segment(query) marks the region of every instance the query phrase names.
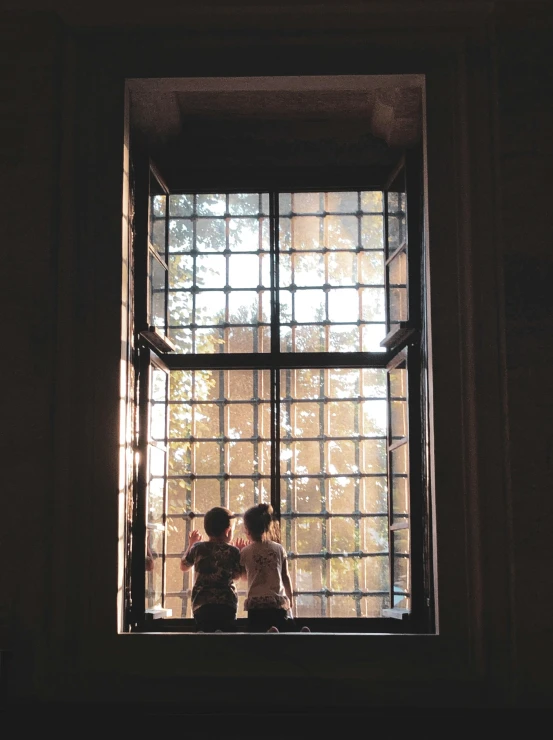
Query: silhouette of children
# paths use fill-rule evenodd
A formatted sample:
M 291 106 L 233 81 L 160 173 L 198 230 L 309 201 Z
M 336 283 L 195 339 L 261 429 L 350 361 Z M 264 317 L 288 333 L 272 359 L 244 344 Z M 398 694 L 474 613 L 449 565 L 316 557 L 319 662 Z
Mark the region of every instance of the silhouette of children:
M 184 573 L 194 566 L 195 578 L 192 594 L 192 603 L 193 615 L 198 632 L 235 632 L 238 599 L 234 581 L 239 579 L 241 574 L 240 557 L 240 550 L 231 543 L 233 514 L 225 507 L 214 507 L 207 512 L 204 518 L 204 529 L 209 539 L 204 542 L 198 530 L 193 530 L 189 536 L 189 544 L 181 559 L 180 568 Z

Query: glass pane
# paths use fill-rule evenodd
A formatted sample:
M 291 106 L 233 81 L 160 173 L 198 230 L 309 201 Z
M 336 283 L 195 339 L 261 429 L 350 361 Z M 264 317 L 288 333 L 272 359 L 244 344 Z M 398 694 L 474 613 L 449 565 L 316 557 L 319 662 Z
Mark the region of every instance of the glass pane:
M 359 320 L 359 297 L 358 292 L 354 289 L 331 289 L 328 294 L 329 318 L 331 322 L 351 322 Z
M 381 476 L 373 476 L 361 479 L 360 484 L 360 501 L 359 506 L 361 511 L 369 513 L 386 513 L 388 509 L 387 492 L 387 478 L 385 474 Z
M 363 252 L 358 255 L 358 279 L 359 283 L 367 285 L 377 285 L 383 287 L 384 281 L 384 256 L 383 251 L 370 251 L 368 252 Z
M 162 195 L 155 195 L 150 198 L 150 226 L 149 241 L 159 255 L 164 257 L 166 248 L 166 230 L 167 226 L 166 215 L 166 196 Z
M 228 302 L 229 304 L 229 321 L 233 324 L 244 324 L 257 325 L 259 306 L 259 297 L 257 293 L 253 291 L 234 291 L 229 294 Z M 262 319 L 269 320 L 265 314 Z
M 328 258 L 328 281 L 330 285 L 353 285 L 357 282 L 358 258 L 365 255 L 358 255 L 353 252 L 332 252 Z
M 349 557 L 344 557 L 340 558 L 333 558 L 329 561 L 330 579 L 330 588 L 334 591 L 354 591 L 356 587 L 356 583 L 359 566 L 359 558 Z
M 215 476 L 223 473 L 223 455 L 224 449 L 222 443 L 214 442 L 206 442 L 201 441 L 193 443 L 192 451 L 193 461 L 193 470 L 199 475 Z
M 294 589 L 305 592 L 319 591 L 324 587 L 323 572 L 323 563 L 321 559 L 315 558 L 300 558 L 294 561 L 295 579 Z
M 405 521 L 408 517 L 409 511 L 409 499 L 408 495 L 409 491 L 408 482 L 408 478 L 396 476 L 391 479 L 392 496 L 391 497 L 393 508 L 393 512 L 392 523 L 395 524 Z
M 166 551 L 168 555 L 174 554 L 180 557 L 186 546 L 185 537 L 185 516 L 167 516 L 167 530 Z
M 165 313 L 166 297 L 165 288 L 166 270 L 152 254 L 150 257 L 150 269 L 149 273 L 150 287 L 150 309 L 148 323 L 153 326 L 160 327 L 165 333 Z
M 181 514 L 185 509 L 189 509 L 191 498 L 191 485 L 189 481 L 186 481 L 181 478 L 170 478 L 168 482 L 168 512 L 171 514 Z M 171 469 L 169 469 L 169 473 L 171 474 Z
M 320 398 L 324 396 L 324 371 L 319 369 L 297 369 L 299 370 L 283 371 L 290 374 L 290 384 L 293 397 L 306 399 L 313 398 Z
M 292 334 L 292 341 L 291 346 L 295 352 L 313 352 L 324 351 L 325 345 L 325 331 L 324 327 L 319 325 L 307 324 L 308 325 L 296 326 Z
M 241 254 L 237 255 L 232 255 L 229 259 L 229 284 L 231 288 L 256 288 L 260 283 L 260 261 L 258 255 L 248 255 Z
M 359 351 L 360 338 L 358 326 L 349 325 L 340 325 L 336 326 L 332 326 L 328 328 L 328 351 L 351 352 Z
M 148 495 L 148 522 L 159 524 L 163 523 L 163 512 L 165 483 L 163 477 L 155 477 L 150 480 Z M 164 476 L 165 470 L 165 453 L 153 447 L 150 447 L 150 471 L 151 475 Z
M 330 617 L 340 618 L 349 617 L 357 617 L 356 599 L 352 596 L 331 596 L 329 599 Z
M 361 291 L 361 318 L 365 321 L 372 321 L 383 322 L 385 317 L 385 293 L 383 288 L 366 288 Z
M 192 295 L 183 291 L 173 291 L 168 294 L 169 325 L 172 329 L 186 325 L 191 323 L 192 319 L 192 312 L 193 308 Z M 171 334 L 176 336 L 174 330 Z
M 405 201 L 404 194 L 397 192 L 390 192 L 388 196 L 388 243 L 387 252 L 388 256 L 392 255 L 400 246 L 406 243 L 406 224 Z
M 165 440 L 166 430 L 166 422 L 167 408 L 165 402 L 161 403 L 152 403 L 151 410 L 150 434 L 152 439 L 161 441 Z
M 377 400 L 368 400 L 362 402 L 361 429 L 361 433 L 366 436 L 385 436 L 387 431 L 387 413 L 386 402 Z
M 200 251 L 223 251 L 226 246 L 226 225 L 224 220 L 218 219 L 204 218 L 206 219 L 199 219 L 196 224 L 196 248 Z
M 390 576 L 389 575 L 389 560 L 387 556 L 376 556 L 364 558 L 361 570 L 361 580 L 363 590 L 370 591 L 382 591 L 387 592 L 389 589 Z
M 193 224 L 192 220 L 180 218 L 178 219 L 169 219 L 169 252 L 190 252 L 193 246 L 194 232 Z
M 329 249 L 334 250 L 338 249 L 343 250 L 353 250 L 359 245 L 359 221 L 357 217 L 353 216 L 328 216 L 325 220 L 325 246 Z
M 194 481 L 193 486 L 192 510 L 197 514 L 204 514 L 210 509 L 215 506 L 219 506 L 224 505 L 224 487 L 222 492 L 221 482 L 216 479 L 204 479 Z
M 391 323 L 395 323 L 408 320 L 408 303 L 407 288 L 390 288 L 390 306 L 389 311 Z
M 334 517 L 329 521 L 330 535 L 330 551 L 334 553 L 351 553 L 359 550 L 359 529 L 354 519 L 349 517 Z
M 290 509 L 302 513 L 317 513 L 322 511 L 325 505 L 324 496 L 321 492 L 321 481 L 316 478 L 309 478 L 305 477 L 291 481 L 290 502 Z
M 194 437 L 201 438 L 211 438 L 220 436 L 222 434 L 223 416 L 221 407 L 216 404 L 211 404 L 199 403 L 192 406 L 192 433 Z
M 330 402 L 326 405 L 326 409 L 328 425 L 328 433 L 332 436 L 350 436 L 354 429 L 357 423 L 358 402 L 341 401 L 339 402 Z
M 356 473 L 358 468 L 356 461 L 356 452 L 357 444 L 355 441 L 343 440 L 336 440 L 326 443 L 326 450 L 328 458 L 328 471 L 337 475 L 344 475 Z
M 362 216 L 361 237 L 361 244 L 364 249 L 373 249 L 380 250 L 384 248 L 384 223 L 383 216 L 376 215 Z
M 169 195 L 169 215 L 174 217 L 190 216 L 193 214 L 194 206 L 194 196 L 189 194 L 182 194 L 178 195 Z
M 388 593 L 384 596 L 376 596 L 378 597 L 369 596 L 360 598 L 360 616 L 365 617 L 377 618 L 382 616 L 382 610 L 390 607 Z
M 394 550 L 393 573 L 394 606 L 404 608 L 409 608 L 409 599 L 407 596 L 410 590 L 410 568 L 408 555 L 409 549 L 409 529 L 403 529 L 392 532 L 392 538 Z
M 233 215 L 254 215 L 259 212 L 260 204 L 260 193 L 240 193 L 238 194 L 229 194 L 229 213 Z
M 387 553 L 389 548 L 388 533 L 388 522 L 386 516 L 368 516 L 363 519 L 363 524 L 361 530 L 361 541 L 363 551 L 369 553 Z
M 407 255 L 405 250 L 403 250 L 393 258 L 389 264 L 389 281 L 391 286 L 405 286 L 407 283 Z
M 162 606 L 163 557 L 159 556 L 163 554 L 163 531 L 158 531 L 150 529 L 148 531 L 146 550 L 146 564 L 147 570 L 145 574 L 145 609 L 154 609 Z
M 323 527 L 322 520 L 314 517 L 299 517 L 294 520 L 293 525 L 295 545 L 294 549 L 298 554 L 317 553 L 321 552 L 323 548 Z
M 254 491 L 254 484 L 252 480 L 237 479 L 229 481 L 229 509 L 236 513 L 240 512 L 243 513 L 256 503 Z M 240 536 L 235 529 L 234 536 L 236 537 Z
M 386 398 L 387 392 L 387 373 L 383 369 L 369 368 L 361 370 L 362 376 L 362 387 L 361 391 L 363 396 L 367 398 Z
M 201 291 L 196 295 L 195 306 L 195 310 L 194 314 L 196 323 L 202 325 L 208 324 L 213 325 L 218 325 L 224 321 L 226 301 L 224 292 L 214 291 Z
M 229 221 L 229 248 L 234 252 L 251 252 L 261 250 L 269 250 L 269 236 L 264 227 L 264 225 L 269 223 L 262 219 L 254 218 L 231 218 Z
M 390 452 L 390 468 L 393 475 L 407 475 L 408 471 L 408 448 L 407 444 L 404 444 Z
M 325 303 L 325 294 L 320 290 L 314 290 L 306 289 L 296 291 L 294 298 L 293 318 L 299 322 L 319 322 L 324 320 L 326 316 Z
M 296 616 L 302 618 L 315 617 L 319 617 L 323 616 L 322 597 L 313 595 L 298 595 L 295 600 L 296 612 Z
M 363 371 L 359 369 L 334 369 L 329 371 L 329 383 L 328 396 L 332 398 L 351 398 L 355 397 L 356 401 L 359 394 L 360 375 Z
M 225 350 L 230 353 L 250 353 L 258 351 L 262 351 L 256 345 L 257 332 L 251 327 L 234 327 L 226 330 L 227 341 L 225 343 Z
M 292 201 L 293 211 L 296 213 L 322 213 L 323 207 L 321 193 L 294 193 L 292 196 Z
M 333 513 L 352 513 L 356 508 L 356 500 L 359 489 L 358 484 L 354 478 L 340 477 L 332 477 L 328 483 L 328 488 L 329 510 Z
M 326 193 L 326 211 L 340 213 L 355 213 L 358 209 L 358 203 L 359 197 L 357 192 L 334 192 L 332 193 Z
M 194 352 L 199 354 L 204 353 L 213 353 L 221 351 L 225 344 L 224 333 L 222 329 L 215 327 L 207 329 L 200 328 L 193 331 L 193 342 Z
M 193 283 L 193 261 L 191 256 L 185 255 L 170 255 L 168 264 L 169 270 L 169 289 L 175 289 L 190 288 Z
M 293 264 L 293 282 L 299 286 L 322 286 L 325 278 L 323 254 L 318 253 L 300 253 L 294 255 Z
M 367 325 L 362 327 L 362 351 L 373 352 L 382 352 L 386 350 L 379 344 L 386 337 L 386 326 L 383 322 L 378 324 Z
M 318 217 L 302 216 L 295 216 L 291 222 L 291 233 L 290 248 L 297 250 L 318 250 L 322 248 L 321 238 L 322 234 L 323 219 Z M 284 246 L 286 246 L 286 239 L 284 239 Z M 282 226 L 285 227 L 285 222 Z
M 381 191 L 365 191 L 361 193 L 361 209 L 365 212 L 383 212 L 383 197 Z
M 386 447 L 384 439 L 363 439 L 360 443 L 359 465 L 361 472 L 373 474 L 386 474 Z
M 168 376 L 166 372 L 152 365 L 151 371 L 152 375 L 151 380 L 152 385 L 151 390 L 151 400 L 159 402 L 165 402 L 168 384 Z
M 198 215 L 216 215 L 221 216 L 225 214 L 226 210 L 226 198 L 225 194 L 198 194 L 196 197 L 196 209 Z

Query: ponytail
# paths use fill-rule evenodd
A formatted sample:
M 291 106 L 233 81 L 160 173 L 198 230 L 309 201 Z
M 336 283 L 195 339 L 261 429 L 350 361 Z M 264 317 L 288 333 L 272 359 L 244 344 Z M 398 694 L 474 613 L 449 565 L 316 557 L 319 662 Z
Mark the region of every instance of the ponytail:
M 244 523 L 248 532 L 252 538 L 259 541 L 270 540 L 280 542 L 280 529 L 278 520 L 275 518 L 273 507 L 267 503 L 262 503 L 247 510 L 244 515 Z

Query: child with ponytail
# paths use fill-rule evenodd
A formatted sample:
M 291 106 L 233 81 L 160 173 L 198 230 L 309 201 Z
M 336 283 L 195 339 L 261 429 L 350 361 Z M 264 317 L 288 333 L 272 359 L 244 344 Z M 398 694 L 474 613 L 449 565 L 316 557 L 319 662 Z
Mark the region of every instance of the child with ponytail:
M 244 515 L 244 524 L 249 540 L 249 545 L 244 539 L 236 542 L 240 550 L 240 563 L 248 583 L 248 591 L 244 606 L 248 614 L 248 629 L 252 632 L 278 632 L 286 630 L 292 621 L 288 616 L 293 610 L 293 596 L 286 552 L 280 543 L 279 526 L 273 515 L 273 510 L 270 504 L 262 503 L 247 510 Z M 301 631 L 310 631 L 306 627 Z

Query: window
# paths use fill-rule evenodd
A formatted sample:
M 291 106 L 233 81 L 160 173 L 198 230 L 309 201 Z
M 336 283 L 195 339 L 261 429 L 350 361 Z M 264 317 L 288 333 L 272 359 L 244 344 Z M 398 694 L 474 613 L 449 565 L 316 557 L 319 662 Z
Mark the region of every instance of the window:
M 282 542 L 289 555 L 296 613 L 322 631 L 429 631 L 431 623 L 424 460 L 425 440 L 425 394 L 421 225 L 421 170 L 416 150 L 403 155 L 380 190 L 321 187 L 298 191 L 170 192 L 152 163 L 135 161 L 134 315 L 137 353 L 136 436 L 138 455 L 128 527 L 132 543 L 128 577 L 128 625 L 133 629 L 152 629 L 187 630 L 191 623 L 192 570 L 183 574 L 178 566 L 191 529 L 203 529 L 203 516 L 211 506 L 225 505 L 237 514 L 235 537 L 244 535 L 241 515 L 251 504 L 270 501 L 280 519 Z M 244 616 L 245 583 L 239 584 L 239 618 Z

